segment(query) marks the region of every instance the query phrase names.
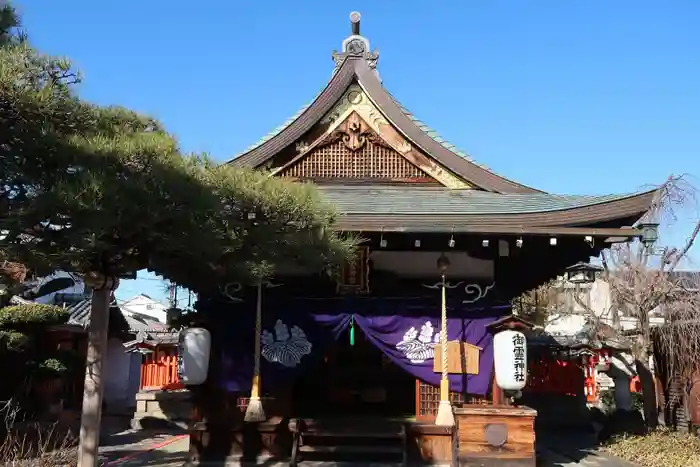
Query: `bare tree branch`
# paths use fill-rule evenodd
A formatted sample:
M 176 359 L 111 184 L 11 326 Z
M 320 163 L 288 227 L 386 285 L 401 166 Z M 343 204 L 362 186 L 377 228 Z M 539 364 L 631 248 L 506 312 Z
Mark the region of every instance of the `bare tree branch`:
M 634 337 L 633 354 L 642 383 L 645 401 L 645 417 L 651 426 L 655 423 L 655 402 L 654 385 L 649 366 L 649 357 L 653 350 L 662 352 L 667 356 L 671 374 L 680 376 L 686 382 L 692 375 L 688 372 L 700 364 L 700 281 L 686 274 L 676 272 L 677 267 L 687 255 L 700 232 L 700 216 L 697 217 L 692 230 L 681 248 L 666 245 L 660 248 L 640 242 L 615 245 L 607 254 L 601 255 L 605 272 L 601 276 L 609 285 L 614 306 L 617 312 L 636 321 L 635 333 L 624 332 Z M 696 189 L 683 177 L 670 176 L 658 190 L 653 202 L 643 221 L 657 223 L 667 228 L 678 220 L 680 210 L 686 210 L 696 203 Z M 658 349 L 653 349 L 652 338 L 658 328 Z
M 678 265 L 681 260 L 686 257 L 690 249 L 693 245 L 697 237 L 700 232 L 700 220 L 698 220 L 691 234 L 682 250 L 679 251 L 674 249 L 674 253 L 672 262 L 669 266 L 667 270 L 670 271 L 674 271 Z

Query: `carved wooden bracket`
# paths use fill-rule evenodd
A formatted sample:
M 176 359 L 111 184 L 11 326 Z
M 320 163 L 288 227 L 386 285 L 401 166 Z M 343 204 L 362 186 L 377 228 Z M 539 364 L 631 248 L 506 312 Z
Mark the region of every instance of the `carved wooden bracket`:
M 320 142 L 317 147 L 323 147 L 341 140 L 347 149 L 354 153 L 362 149 L 368 142 L 386 148 L 391 147 L 378 135 L 370 127 L 356 112 L 352 112 L 344 122 L 342 123 L 324 139 Z

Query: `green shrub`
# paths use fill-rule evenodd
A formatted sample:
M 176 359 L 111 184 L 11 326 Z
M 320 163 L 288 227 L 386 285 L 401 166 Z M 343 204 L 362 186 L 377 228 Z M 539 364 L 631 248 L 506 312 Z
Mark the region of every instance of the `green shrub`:
M 72 373 L 76 371 L 84 373 L 85 357 L 76 350 L 71 349 L 69 350 L 59 350 L 52 356 L 56 359 L 64 366 L 67 373 Z
M 39 364 L 38 369 L 41 372 L 45 374 L 55 376 L 59 376 L 65 373 L 67 369 L 66 365 L 61 361 L 55 358 L 48 358 Z
M 27 343 L 29 339 L 28 336 L 20 332 L 14 331 L 6 331 L 0 330 L 0 349 L 5 349 L 13 351 L 17 351 L 24 350 Z
M 11 306 L 0 309 L 0 329 L 23 329 L 29 326 L 41 325 L 46 326 L 67 323 L 70 314 L 63 308 L 51 305 L 35 304 L 24 304 L 22 305 Z

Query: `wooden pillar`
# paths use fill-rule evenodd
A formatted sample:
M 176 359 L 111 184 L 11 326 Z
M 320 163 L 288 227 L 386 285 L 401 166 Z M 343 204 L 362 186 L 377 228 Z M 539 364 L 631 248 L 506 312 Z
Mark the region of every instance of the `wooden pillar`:
M 496 381 L 495 370 L 494 375 L 492 381 L 492 401 L 493 405 L 507 405 L 507 403 L 504 392 L 497 384 Z

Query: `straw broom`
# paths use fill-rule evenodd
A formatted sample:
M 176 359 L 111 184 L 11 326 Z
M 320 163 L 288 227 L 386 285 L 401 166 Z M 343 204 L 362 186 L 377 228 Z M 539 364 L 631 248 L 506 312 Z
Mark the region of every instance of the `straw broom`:
M 455 426 L 455 421 L 453 412 L 449 397 L 448 363 L 447 334 L 447 319 L 446 296 L 445 275 L 443 269 L 442 273 L 441 316 L 441 339 L 442 373 L 440 388 L 440 399 L 435 424 L 439 426 Z
M 260 388 L 261 383 L 260 368 L 261 346 L 262 320 L 262 284 L 258 282 L 257 289 L 256 320 L 255 325 L 254 354 L 254 368 L 250 400 L 245 413 L 244 422 L 262 422 L 266 420 L 266 417 L 260 396 L 261 391 Z

